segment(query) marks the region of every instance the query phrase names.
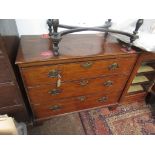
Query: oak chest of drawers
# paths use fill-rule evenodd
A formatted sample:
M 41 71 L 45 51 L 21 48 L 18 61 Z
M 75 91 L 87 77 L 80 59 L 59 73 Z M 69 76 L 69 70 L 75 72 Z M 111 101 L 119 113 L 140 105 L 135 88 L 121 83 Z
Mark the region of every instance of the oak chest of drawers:
M 105 106 L 111 107 L 118 104 L 119 100 L 136 61 L 138 56 L 136 53 L 129 53 L 125 51 L 117 41 L 117 40 L 110 36 L 105 39 L 101 34 L 75 34 L 73 35 L 68 35 L 63 38 L 60 44 L 60 57 L 53 57 L 51 49 L 51 40 L 47 38 L 43 38 L 42 36 L 23 36 L 22 35 L 16 63 L 19 67 L 32 110 L 35 121 L 46 119 L 52 116 L 78 111 Z

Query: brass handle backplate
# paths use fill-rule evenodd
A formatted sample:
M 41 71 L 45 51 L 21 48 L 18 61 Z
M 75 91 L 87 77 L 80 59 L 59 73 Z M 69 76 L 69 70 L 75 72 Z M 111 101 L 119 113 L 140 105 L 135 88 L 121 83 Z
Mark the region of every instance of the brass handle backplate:
M 55 69 L 51 70 L 48 74 L 48 77 L 53 78 L 57 78 L 60 73 L 60 71 Z
M 115 63 L 111 64 L 108 68 L 110 69 L 108 70 L 114 70 L 120 67 L 119 66 L 117 63 Z
M 81 96 L 76 98 L 78 99 L 78 100 L 82 102 L 86 100 L 86 96 Z
M 102 97 L 97 100 L 102 103 L 107 101 L 108 99 L 108 97 Z
M 63 108 L 59 105 L 54 105 L 50 107 L 49 108 L 49 109 L 54 111 L 62 109 Z
M 59 89 L 52 89 L 54 90 L 50 90 L 48 93 L 52 95 L 57 95 L 61 93 L 63 91 Z
M 86 68 L 91 68 L 93 64 L 93 62 L 86 62 L 80 65 L 83 66 L 81 67 L 88 69 Z
M 107 81 L 104 83 L 104 86 L 109 87 L 113 85 L 113 81 L 109 81 L 111 80 Z
M 87 80 L 82 80 L 81 82 L 80 80 L 80 85 L 83 86 L 84 86 L 88 85 L 89 81 Z

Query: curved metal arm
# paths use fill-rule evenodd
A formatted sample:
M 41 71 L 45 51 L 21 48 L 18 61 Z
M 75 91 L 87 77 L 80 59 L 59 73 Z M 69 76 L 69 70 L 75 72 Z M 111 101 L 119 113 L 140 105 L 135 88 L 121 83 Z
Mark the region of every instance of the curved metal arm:
M 76 26 L 70 26 L 62 24 L 60 24 L 59 26 L 60 28 L 73 29 L 82 28 L 84 27 Z M 107 28 L 111 26 L 110 24 L 106 26 L 105 25 L 101 26 L 96 26 L 94 27 L 101 28 Z
M 100 28 L 94 27 L 87 27 L 85 28 L 79 28 L 68 30 L 67 30 L 60 32 L 60 34 L 61 36 L 71 33 L 85 31 L 97 31 L 102 32 L 115 33 L 128 36 L 128 37 L 132 37 L 135 36 L 131 33 L 121 31 L 109 29 Z
M 49 36 L 51 36 L 53 43 L 53 47 L 54 55 L 57 56 L 59 55 L 58 49 L 59 51 L 59 47 L 58 45 L 61 40 L 62 36 L 71 33 L 85 31 L 95 31 L 104 32 L 108 34 L 109 33 L 114 33 L 124 35 L 130 37 L 130 42 L 127 49 L 130 50 L 132 46 L 134 41 L 139 38 L 137 35 L 139 29 L 143 23 L 143 19 L 139 19 L 136 24 L 136 27 L 133 33 L 134 34 L 130 33 L 116 30 L 108 29 L 111 27 L 112 23 L 111 24 L 111 19 L 108 19 L 108 21 L 106 21 L 104 26 L 90 27 L 85 27 L 71 26 L 59 24 L 59 20 L 57 19 L 49 19 L 47 22 L 47 23 L 49 27 Z M 64 31 L 58 32 L 58 27 L 69 29 Z

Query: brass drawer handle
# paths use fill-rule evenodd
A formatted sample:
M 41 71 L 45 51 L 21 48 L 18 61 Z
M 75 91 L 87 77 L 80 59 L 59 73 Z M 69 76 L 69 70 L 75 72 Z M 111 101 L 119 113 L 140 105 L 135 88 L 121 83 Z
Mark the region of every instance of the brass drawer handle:
M 86 62 L 80 65 L 82 66 L 82 67 L 87 69 L 92 67 L 93 63 L 94 62 Z
M 78 99 L 78 100 L 82 102 L 86 100 L 86 96 L 81 96 L 76 98 Z
M 54 111 L 59 110 L 63 109 L 62 108 L 62 107 L 58 105 L 54 105 L 50 107 L 49 108 L 49 109 Z
M 120 67 L 119 66 L 117 63 L 115 63 L 111 64 L 108 68 L 110 69 L 108 70 L 114 70 Z
M 81 81 L 80 82 L 81 87 L 82 86 L 86 86 L 89 82 L 88 80 L 83 80 Z
M 104 83 L 104 86 L 109 87 L 113 85 L 113 81 L 109 81 L 111 80 L 107 81 Z
M 48 74 L 48 77 L 53 78 L 57 78 L 60 73 L 60 71 L 55 69 L 51 70 Z
M 97 100 L 102 103 L 107 101 L 108 99 L 108 97 L 102 97 Z
M 52 89 L 54 90 L 50 90 L 48 93 L 52 95 L 57 95 L 61 93 L 62 91 L 59 89 Z

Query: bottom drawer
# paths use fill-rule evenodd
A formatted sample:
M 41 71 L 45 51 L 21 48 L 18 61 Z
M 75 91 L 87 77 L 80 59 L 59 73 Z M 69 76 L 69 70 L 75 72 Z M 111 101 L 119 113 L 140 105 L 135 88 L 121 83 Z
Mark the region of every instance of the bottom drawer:
M 34 115 L 36 119 L 41 119 L 50 117 L 50 116 L 62 114 L 72 112 L 78 111 L 91 108 L 99 107 L 104 106 L 108 106 L 112 105 L 117 104 L 117 102 L 120 96 L 120 93 L 116 93 L 112 94 L 106 94 L 108 95 L 100 94 L 90 95 L 84 96 L 80 96 L 66 99 L 60 100 L 51 101 L 51 103 L 47 104 L 45 104 L 31 105 L 33 109 Z

